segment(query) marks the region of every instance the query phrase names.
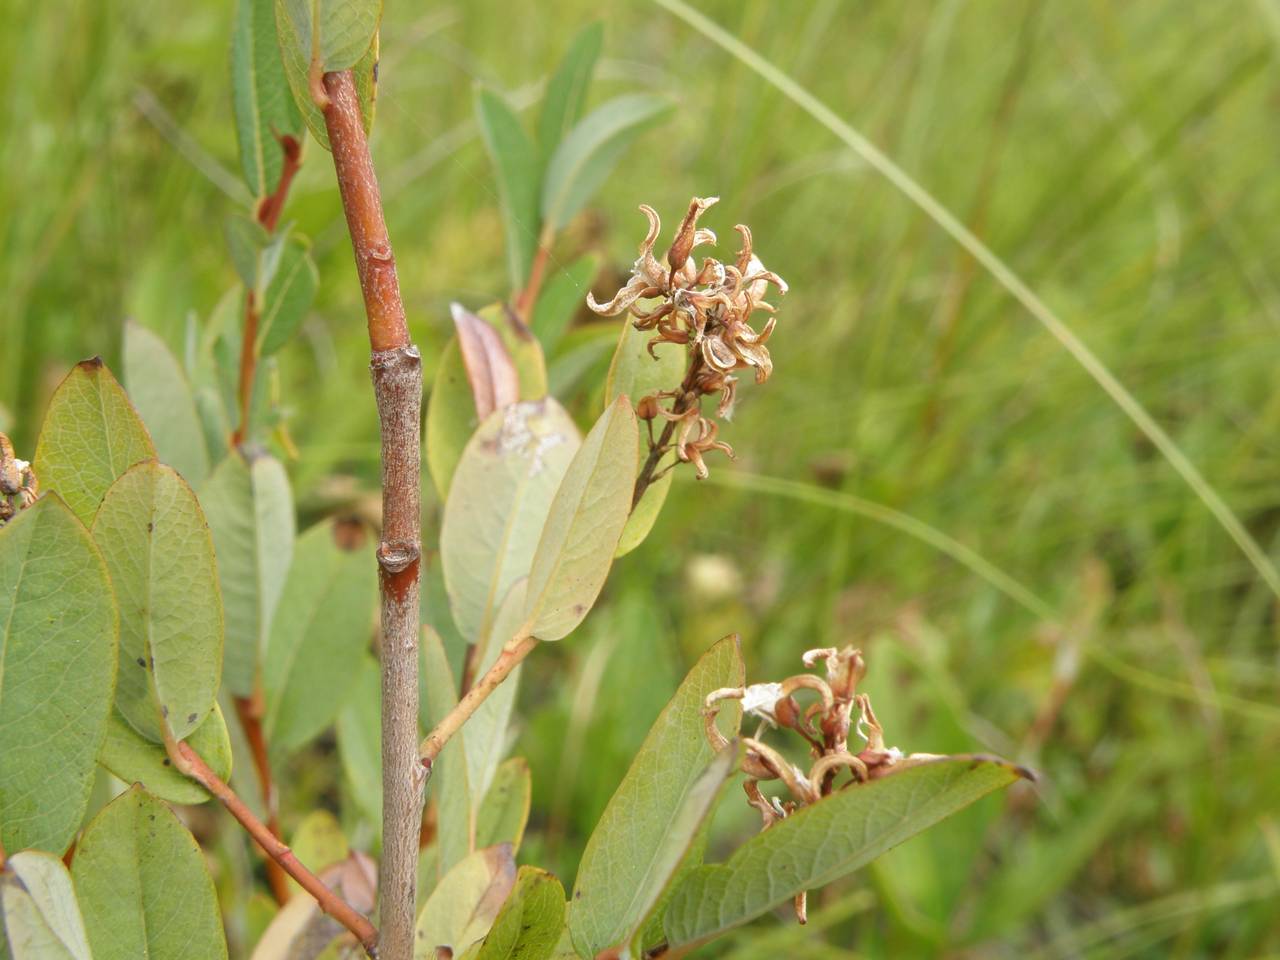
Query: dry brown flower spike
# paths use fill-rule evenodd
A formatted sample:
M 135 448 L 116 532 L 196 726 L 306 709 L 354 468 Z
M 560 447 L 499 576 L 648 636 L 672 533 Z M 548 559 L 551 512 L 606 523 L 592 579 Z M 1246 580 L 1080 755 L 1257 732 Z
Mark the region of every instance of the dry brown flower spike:
M 776 324 L 775 308 L 764 299 L 771 283 L 783 294 L 788 288 L 780 276 L 766 269 L 753 250 L 752 233 L 744 224 L 735 226 L 744 244 L 731 264 L 707 256 L 698 267 L 692 255 L 696 247 L 717 242 L 713 231 L 696 226 L 700 215 L 719 198 L 694 198 L 662 262 L 652 252 L 662 225 L 656 210 L 644 204 L 640 207 L 650 224 L 628 282 L 611 300 L 602 304 L 589 294 L 587 305 L 598 314 L 612 317 L 629 311 L 638 330 L 655 332 L 648 350 L 663 342 L 688 346 L 688 365 L 681 385 L 638 400 L 636 412 L 650 423 L 650 455 L 637 483 L 634 501 L 640 500 L 646 486 L 656 478 L 653 470 L 674 441 L 678 460 L 693 463 L 700 479 L 709 474 L 702 455 L 716 448 L 732 457 L 732 449 L 717 437 L 719 424 L 702 414 L 702 397 L 718 393 L 716 416 L 727 421 L 732 416 L 737 370 L 753 369 L 756 382 L 761 384 L 772 374 L 772 361 L 766 345 Z M 771 315 L 759 332 L 750 325 L 751 315 L 759 310 Z M 659 440 L 652 436 L 652 421 L 660 416 L 666 423 Z M 659 300 L 650 310 L 637 307 L 641 300 Z

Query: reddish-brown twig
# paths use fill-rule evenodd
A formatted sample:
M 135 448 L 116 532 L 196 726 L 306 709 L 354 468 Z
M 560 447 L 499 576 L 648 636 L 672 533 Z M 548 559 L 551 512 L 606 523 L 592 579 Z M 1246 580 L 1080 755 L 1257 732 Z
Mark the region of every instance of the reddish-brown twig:
M 506 642 L 502 651 L 487 672 L 476 681 L 454 707 L 426 737 L 419 748 L 419 758 L 424 769 L 429 772 L 435 760 L 447 742 L 465 723 L 488 697 L 528 655 L 537 644 L 538 639 L 523 631 Z
M 530 322 L 544 279 L 554 237 L 551 229 L 547 226 L 539 237 L 538 245 L 531 265 L 530 274 L 525 286 L 516 296 L 514 303 L 514 310 L 526 324 Z
M 234 791 L 212 771 L 198 753 L 185 742 L 169 742 L 167 746 L 171 760 L 179 771 L 199 783 L 223 805 L 282 870 L 296 880 L 326 914 L 331 916 L 357 937 L 368 955 L 374 958 L 378 957 L 378 933 L 367 918 L 348 904 L 299 861 L 290 849 L 260 820 L 253 814 Z
M 232 436 L 232 446 L 238 447 L 247 437 L 257 361 L 257 341 L 259 316 L 255 290 L 249 289 L 246 294 L 239 372 L 239 387 L 238 394 L 240 421 Z M 291 135 L 277 137 L 283 153 L 282 171 L 277 186 L 273 193 L 259 201 L 256 211 L 256 220 L 269 233 L 275 232 L 291 184 L 301 165 L 301 143 Z
M 281 834 L 278 821 L 278 805 L 262 723 L 262 698 L 260 692 L 256 692 L 252 697 L 232 697 L 238 719 L 245 734 L 259 783 L 268 828 L 275 837 L 280 838 Z M 274 899 L 281 905 L 287 902 L 291 893 L 284 872 L 278 863 L 268 857 L 266 864 L 267 879 Z

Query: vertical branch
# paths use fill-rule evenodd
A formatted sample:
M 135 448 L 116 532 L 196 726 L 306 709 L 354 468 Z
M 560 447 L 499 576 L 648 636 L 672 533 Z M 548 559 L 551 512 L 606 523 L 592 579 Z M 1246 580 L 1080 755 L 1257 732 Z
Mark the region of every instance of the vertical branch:
M 232 446 L 239 447 L 247 435 L 257 361 L 257 333 L 259 316 L 255 290 L 249 289 L 246 298 L 239 371 L 239 394 L 240 420 L 231 440 Z M 272 194 L 262 199 L 257 206 L 255 216 L 258 222 L 269 234 L 275 232 L 291 184 L 301 165 L 301 143 L 292 136 L 284 135 L 277 138 L 283 154 L 281 174 L 276 188 Z
M 408 960 L 412 956 L 417 859 L 424 780 L 417 753 L 420 518 L 420 417 L 422 378 L 420 355 L 410 340 L 392 252 L 352 74 L 345 71 L 323 75 L 324 115 L 366 310 L 371 348 L 371 371 L 381 430 L 383 533 L 377 554 L 380 571 L 382 643 L 383 854 L 380 875 L 381 956 L 386 960 Z
M 233 697 L 233 701 L 241 727 L 245 734 L 259 783 L 268 830 L 276 839 L 281 837 L 278 816 L 278 800 L 272 776 L 266 742 L 262 725 L 263 697 L 259 686 L 251 697 Z M 265 863 L 267 880 L 273 897 L 279 905 L 284 905 L 291 895 L 285 872 L 277 861 L 268 856 Z
M 263 695 L 259 682 L 250 697 L 233 697 L 238 718 L 249 745 L 259 783 L 268 828 L 274 837 L 280 837 L 276 796 L 262 724 Z M 249 289 L 246 294 L 239 371 L 238 396 L 240 419 L 231 439 L 231 446 L 239 447 L 247 437 L 258 357 L 257 344 L 259 315 L 255 290 Z M 280 178 L 274 191 L 258 203 L 254 216 L 269 234 L 276 230 L 291 184 L 301 165 L 301 143 L 291 135 L 277 137 L 283 156 Z M 281 906 L 288 900 L 290 893 L 284 870 L 269 856 L 266 861 L 266 875 L 274 898 Z
M 537 248 L 531 266 L 530 274 L 526 285 L 517 295 L 513 306 L 515 311 L 526 324 L 531 323 L 533 311 L 540 293 L 551 252 L 551 246 L 554 240 L 554 233 L 549 224 L 540 234 Z

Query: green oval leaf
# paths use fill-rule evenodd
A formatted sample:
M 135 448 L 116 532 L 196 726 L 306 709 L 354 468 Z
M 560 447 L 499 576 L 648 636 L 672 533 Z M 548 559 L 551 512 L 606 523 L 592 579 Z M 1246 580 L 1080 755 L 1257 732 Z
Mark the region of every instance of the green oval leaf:
M 263 270 L 263 254 L 271 243 L 271 239 L 263 226 L 255 219 L 242 213 L 229 215 L 224 225 L 224 234 L 231 260 L 238 276 L 245 287 L 250 290 L 257 289 Z
M 440 542 L 442 567 L 454 621 L 465 639 L 473 643 L 484 643 L 498 607 L 515 581 L 528 575 L 536 546 L 555 493 L 581 441 L 571 417 L 553 398 L 513 404 L 490 415 L 471 438 L 458 465 L 443 514 Z M 497 638 L 498 646 L 508 638 Z
M 597 21 L 586 25 L 576 34 L 552 78 L 548 82 L 538 121 L 537 133 L 543 164 L 576 122 L 581 114 L 594 70 L 603 44 L 603 24 Z
M 370 539 L 361 531 L 362 545 L 348 549 L 338 545 L 339 528 L 331 522 L 318 524 L 299 537 L 271 631 L 264 662 L 263 683 L 266 705 L 264 731 L 271 748 L 286 754 L 310 741 L 331 723 L 350 692 L 370 637 L 377 594 L 376 564 Z
M 336 817 L 327 810 L 317 809 L 306 815 L 298 825 L 290 839 L 289 845 L 296 857 L 318 876 L 330 867 L 347 859 L 351 852 L 349 843 Z M 287 883 L 296 896 L 310 897 L 291 876 Z
M 52 854 L 34 851 L 22 851 L 10 857 L 0 878 L 0 911 L 3 930 L 13 960 L 92 960 L 85 931 L 70 876 L 60 859 Z
M 105 563 L 84 527 L 58 497 L 47 494 L 0 529 L 0 754 L 0 844 L 10 852 L 32 847 L 60 854 L 67 848 L 85 812 L 93 782 L 97 754 L 104 738 L 115 683 L 119 621 Z
M 498 765 L 508 746 L 508 732 L 514 708 L 522 666 L 516 666 L 506 679 L 480 706 L 467 723 L 465 746 L 468 785 L 470 789 L 473 810 L 479 807 L 493 779 Z M 478 646 L 476 676 L 483 676 L 495 663 L 506 641 L 518 633 L 524 623 L 526 581 L 522 579 L 513 584 L 495 616 L 488 636 Z
M 124 392 L 99 357 L 79 362 L 55 390 L 37 444 L 33 467 L 43 490 L 56 492 L 86 526 L 91 524 L 97 509 L 111 484 L 133 464 L 157 456 L 146 428 Z
M 125 322 L 123 341 L 123 364 L 125 381 L 129 397 L 145 424 L 161 461 L 170 465 L 195 488 L 202 484 L 209 473 L 210 462 L 191 386 L 179 362 L 162 339 L 150 330 L 134 322 Z
M 546 353 L 551 354 L 560 343 L 573 318 L 583 307 L 586 294 L 599 268 L 600 260 L 598 256 L 589 254 L 579 258 L 567 267 L 555 270 L 546 280 L 535 304 L 530 326 Z
M 436 798 L 439 820 L 437 834 L 438 874 L 444 875 L 475 850 L 475 813 L 468 776 L 466 741 L 470 730 L 458 730 L 446 744 L 434 763 L 430 787 Z M 439 634 L 426 627 L 421 638 L 422 666 L 424 673 L 428 725 L 433 728 L 457 705 L 458 685 Z
M 1026 773 L 1013 765 L 993 758 L 958 756 L 919 763 L 872 782 L 843 789 L 799 811 L 748 841 L 724 864 L 704 866 L 690 873 L 675 891 L 668 906 L 664 923 L 669 946 L 685 947 L 702 942 L 792 899 L 797 893 L 825 885 L 861 867 L 893 847 L 988 794 L 1009 785 Z
M 721 784 L 732 770 L 733 753 L 726 749 L 720 762 L 707 741 L 702 711 L 706 696 L 717 688 L 743 686 L 746 677 L 736 635 L 720 640 L 701 657 L 658 717 L 593 832 L 580 862 L 569 913 L 569 926 L 575 946 L 583 956 L 592 956 L 609 947 L 626 945 L 642 927 L 698 833 Z M 725 713 L 729 736 L 736 732 L 740 711 L 736 707 Z
M 543 640 L 560 640 L 580 623 L 596 599 L 604 583 L 628 515 L 637 468 L 638 433 L 635 415 L 627 398 L 621 396 L 600 416 L 574 457 L 555 496 L 532 562 L 526 604 L 526 619 L 533 635 Z
M 196 841 L 165 804 L 136 784 L 105 807 L 83 832 L 71 870 L 95 960 L 130 960 L 144 956 L 152 960 L 183 960 L 195 957 L 226 960 L 227 949 L 212 881 Z
M 92 534 L 106 562 L 115 590 L 120 616 L 119 667 L 116 703 L 122 715 L 140 733 L 156 741 L 162 741 L 165 726 L 180 740 L 196 729 L 212 709 L 219 684 L 223 644 L 223 617 L 212 538 L 193 491 L 174 470 L 153 460 L 134 465 L 111 486 L 95 519 Z
M 310 245 L 296 234 L 284 242 L 279 253 L 279 259 L 267 288 L 260 313 L 257 349 L 262 356 L 269 356 L 284 346 L 293 336 L 311 308 L 319 282 L 318 272 L 310 254 Z
M 294 513 L 288 478 L 281 463 L 266 455 L 257 456 L 251 465 L 235 451 L 220 464 L 202 490 L 200 499 L 212 532 L 225 615 L 226 642 L 223 680 L 235 696 L 252 695 L 261 657 L 292 557 L 294 534 Z
M 505 232 L 508 269 L 512 290 L 519 291 L 525 286 L 540 232 L 538 195 L 540 168 L 537 152 L 515 113 L 502 97 L 490 90 L 478 86 L 475 92 L 475 110 L 480 131 L 496 173 Z
M 641 399 L 660 391 L 676 389 L 684 377 L 688 353 L 681 345 L 665 343 L 656 346 L 653 355 L 648 350 L 649 334 L 636 329 L 632 323 L 625 321 L 609 368 L 604 395 L 606 403 L 619 395 L 626 395 L 635 405 Z M 648 487 L 629 517 L 616 552 L 617 557 L 625 555 L 642 543 L 655 523 L 668 494 L 674 473 L 667 472 Z M 659 466 L 660 471 L 674 462 L 674 454 L 668 454 Z M 647 444 L 642 441 L 640 455 L 642 462 L 648 451 Z
M 310 80 L 313 35 L 319 37 L 319 61 L 324 72 L 352 69 L 363 115 L 362 120 L 367 133 L 373 123 L 378 55 L 377 32 L 382 10 L 381 0 L 275 0 L 275 21 L 283 67 L 295 103 L 309 129 L 326 150 L 330 149 L 323 115 L 311 97 Z
M 620 537 L 615 555 L 615 559 L 623 556 L 635 549 L 645 540 L 655 524 L 667 497 L 674 477 L 673 470 L 664 473 L 646 489 L 639 503 L 633 508 Z M 675 462 L 675 454 L 669 451 L 659 462 L 658 471 L 664 471 Z
M 117 710 L 112 710 L 107 727 L 107 734 L 97 761 L 123 783 L 140 783 L 157 796 L 172 803 L 199 804 L 212 798 L 202 786 L 173 768 L 163 747 L 139 734 Z M 232 750 L 228 728 L 220 708 L 215 701 L 212 711 L 186 740 L 217 776 L 225 782 L 230 779 L 232 767 Z
M 514 888 L 501 909 L 481 947 L 475 955 L 476 960 L 547 960 L 553 953 L 561 933 L 565 910 L 564 890 L 559 880 L 547 871 L 530 866 L 521 866 L 518 871 Z
M 416 921 L 414 960 L 437 960 L 437 947 L 451 948 L 453 956 L 459 956 L 471 945 L 485 937 L 516 882 L 516 870 L 510 846 L 501 845 L 476 851 L 465 858 L 447 873 L 425 903 Z
M 656 122 L 671 109 L 671 103 L 657 96 L 648 94 L 628 94 L 608 101 L 582 119 L 560 143 L 549 161 L 542 188 L 542 220 L 554 230 L 563 229 L 608 176 L 614 166 L 639 133 Z
M 510 844 L 514 853 L 519 850 L 528 820 L 531 802 L 532 786 L 528 763 L 523 757 L 513 757 L 500 764 L 478 809 L 476 820 L 476 845 L 480 848 L 505 843 Z
M 345 774 L 360 810 L 376 830 L 380 827 L 382 817 L 380 671 L 378 663 L 366 655 L 355 677 L 352 691 L 338 715 L 336 726 L 339 756 Z
M 623 323 L 607 375 L 604 400 L 606 406 L 620 395 L 627 396 L 635 405 L 642 398 L 659 392 L 677 389 L 683 379 L 688 361 L 687 349 L 679 344 L 665 343 L 657 344 L 652 355 L 648 349 L 650 333 L 636 329 L 633 323 L 628 321 Z
M 231 71 L 233 104 L 242 169 L 246 183 L 255 198 L 260 199 L 273 193 L 279 184 L 284 157 L 278 136 L 301 137 L 303 121 L 296 107 L 284 73 L 276 30 L 274 0 L 239 0 L 233 30 L 231 54 Z

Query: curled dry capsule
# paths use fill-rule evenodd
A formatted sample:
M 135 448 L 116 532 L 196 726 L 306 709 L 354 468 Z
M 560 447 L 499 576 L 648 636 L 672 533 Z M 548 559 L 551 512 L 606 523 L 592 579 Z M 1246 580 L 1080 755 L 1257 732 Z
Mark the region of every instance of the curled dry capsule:
M 701 399 L 717 394 L 716 416 L 727 421 L 733 412 L 737 371 L 750 370 L 756 383 L 765 383 L 773 373 L 773 362 L 767 346 L 777 320 L 771 316 L 759 331 L 750 322 L 757 309 L 773 315 L 775 308 L 764 299 L 771 285 L 784 294 L 787 288 L 781 277 L 766 268 L 754 251 L 752 231 L 740 224 L 735 228 L 742 238 L 742 247 L 731 264 L 707 256 L 697 265 L 693 253 L 698 247 L 716 244 L 716 233 L 698 225 L 699 218 L 719 199 L 694 197 L 661 264 L 653 251 L 662 227 L 657 211 L 645 204 L 639 208 L 649 223 L 628 281 L 611 299 L 602 303 L 589 294 L 586 303 L 594 312 L 607 316 L 629 313 L 637 329 L 654 333 L 648 345 L 651 355 L 659 344 L 675 344 L 687 350 L 684 382 L 643 401 L 670 400 L 669 406 L 655 410 L 645 407 L 646 420 L 660 415 L 672 424 L 665 435 L 668 441 L 673 437 L 678 460 L 694 464 L 699 479 L 709 475 L 704 456 L 714 449 L 733 457 L 732 447 L 717 438 L 718 425 L 701 413 Z

